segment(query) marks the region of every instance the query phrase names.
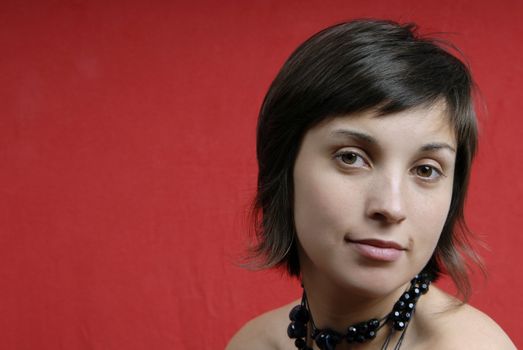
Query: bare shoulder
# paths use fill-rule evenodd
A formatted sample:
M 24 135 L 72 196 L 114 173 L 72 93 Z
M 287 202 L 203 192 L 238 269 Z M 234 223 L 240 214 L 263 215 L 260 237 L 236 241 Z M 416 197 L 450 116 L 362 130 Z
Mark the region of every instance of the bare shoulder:
M 289 344 L 286 332 L 288 324 L 288 315 L 292 307 L 300 301 L 297 301 L 265 313 L 247 322 L 232 338 L 226 348 L 226 350 L 241 350 L 245 349 L 254 350 L 277 349 L 287 349 Z
M 438 289 L 434 288 L 434 297 L 431 302 L 434 310 L 439 310 L 431 313 L 432 323 L 432 344 L 436 346 L 435 348 L 454 349 L 473 349 L 477 350 L 488 349 L 510 350 L 516 348 L 510 339 L 497 323 L 488 316 L 479 310 L 467 304 L 461 304 L 455 299 Z

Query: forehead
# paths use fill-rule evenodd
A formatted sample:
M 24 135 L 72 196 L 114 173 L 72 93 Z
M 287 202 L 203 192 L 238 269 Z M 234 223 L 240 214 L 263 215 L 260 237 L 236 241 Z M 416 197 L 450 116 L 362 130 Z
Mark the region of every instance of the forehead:
M 445 142 L 454 146 L 456 145 L 456 137 L 451 120 L 443 104 L 437 104 L 429 107 L 418 107 L 407 110 L 386 115 L 380 115 L 374 110 L 370 110 L 343 116 L 326 119 L 316 126 L 311 129 L 308 133 L 323 137 L 335 138 L 344 136 L 344 130 L 349 130 L 358 132 L 370 136 L 374 139 L 394 143 L 408 143 L 432 141 Z

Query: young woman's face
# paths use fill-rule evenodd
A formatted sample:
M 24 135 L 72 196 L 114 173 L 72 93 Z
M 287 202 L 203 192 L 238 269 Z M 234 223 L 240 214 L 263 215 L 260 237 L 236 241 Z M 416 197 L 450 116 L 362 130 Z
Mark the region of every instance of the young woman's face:
M 330 119 L 309 130 L 305 135 L 294 168 L 294 207 L 295 223 L 299 242 L 301 270 L 304 276 L 325 278 L 336 285 L 368 293 L 383 293 L 390 292 L 401 286 L 422 270 L 430 258 L 436 246 L 447 216 L 451 200 L 455 159 L 456 139 L 442 105 L 429 108 L 419 108 L 380 117 L 371 112 Z

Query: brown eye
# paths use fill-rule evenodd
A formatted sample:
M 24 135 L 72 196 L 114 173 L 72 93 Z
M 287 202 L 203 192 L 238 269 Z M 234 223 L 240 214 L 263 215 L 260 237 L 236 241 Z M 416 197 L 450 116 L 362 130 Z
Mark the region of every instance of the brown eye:
M 439 170 L 432 166 L 426 165 L 422 165 L 417 167 L 416 166 L 415 173 L 416 175 L 422 178 L 430 180 L 437 180 L 443 174 Z
M 368 164 L 364 157 L 356 152 L 345 150 L 337 153 L 334 157 L 339 163 L 343 167 L 349 168 L 351 169 L 356 168 L 367 167 Z
M 433 169 L 432 167 L 426 166 L 421 166 L 419 167 L 418 167 L 416 172 L 417 174 L 418 175 L 422 177 L 429 177 L 432 175 Z
M 359 156 L 354 153 L 345 153 L 341 155 L 340 156 L 341 161 L 347 164 L 355 164 Z

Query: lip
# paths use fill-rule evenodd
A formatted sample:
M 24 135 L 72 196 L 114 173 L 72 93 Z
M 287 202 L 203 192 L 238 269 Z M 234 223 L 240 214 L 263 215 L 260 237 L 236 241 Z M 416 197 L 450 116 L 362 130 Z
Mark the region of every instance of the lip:
M 351 240 L 350 239 L 346 241 L 352 247 L 363 257 L 371 260 L 385 262 L 393 262 L 399 259 L 403 254 L 406 249 L 400 244 L 396 242 L 392 241 L 387 241 L 375 239 Z

